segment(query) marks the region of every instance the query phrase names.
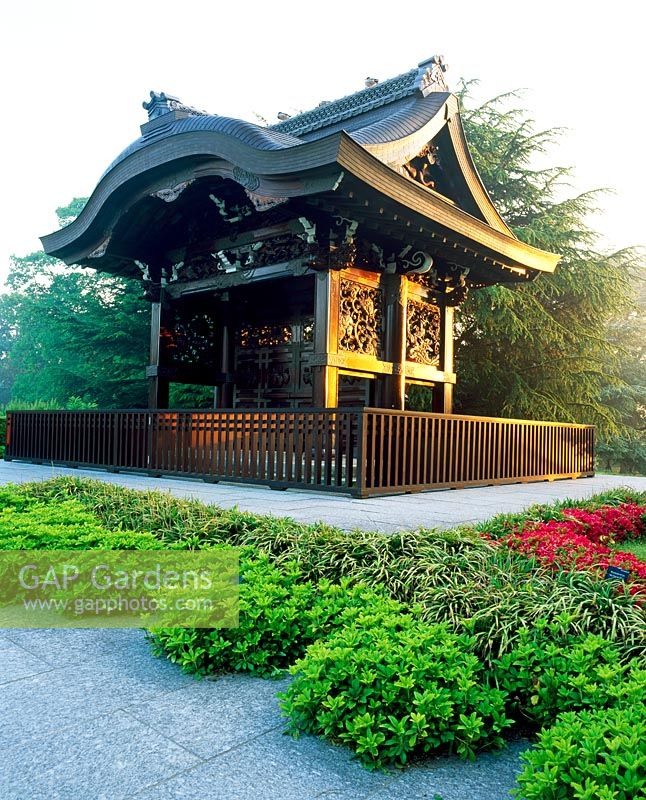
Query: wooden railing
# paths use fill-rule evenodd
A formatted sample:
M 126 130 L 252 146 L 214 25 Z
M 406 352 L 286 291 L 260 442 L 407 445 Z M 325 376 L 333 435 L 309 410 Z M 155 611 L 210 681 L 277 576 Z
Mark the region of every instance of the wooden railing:
M 307 488 L 350 493 L 361 497 L 433 489 L 593 475 L 594 432 L 590 426 L 357 408 L 351 409 L 286 409 L 195 411 L 13 411 L 7 413 L 7 446 L 5 458 L 75 466 L 92 466 L 115 470 L 141 471 L 155 475 L 186 475 L 211 480 L 266 484 L 275 488 Z
M 511 419 L 366 409 L 363 431 L 365 462 L 369 466 L 364 471 L 361 495 L 384 494 L 394 490 L 406 492 L 435 489 L 590 476 L 594 474 L 594 430 L 591 426 Z

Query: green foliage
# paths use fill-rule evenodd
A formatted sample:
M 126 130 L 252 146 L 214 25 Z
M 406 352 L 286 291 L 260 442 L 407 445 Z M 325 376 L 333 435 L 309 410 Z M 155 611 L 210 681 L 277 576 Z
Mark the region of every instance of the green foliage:
M 102 407 L 131 407 L 145 404 L 146 390 L 144 374 L 149 322 L 149 309 L 142 297 L 139 283 L 83 269 L 63 267 L 57 260 L 39 252 L 23 257 L 13 257 L 7 282 L 8 292 L 0 296 L 0 383 L 11 389 L 11 397 L 30 402 L 52 400 L 60 407 L 74 397 Z M 76 199 L 68 206 L 57 211 L 62 224 L 70 222 L 83 206 L 84 200 Z
M 448 626 L 428 625 L 408 614 L 393 614 L 386 609 L 368 607 L 355 621 L 314 644 L 292 670 L 296 677 L 283 697 L 282 708 L 288 716 L 291 732 L 313 733 L 350 746 L 368 766 L 404 764 L 411 755 L 446 750 L 470 758 L 482 747 L 502 745 L 501 734 L 512 722 L 505 716 L 505 693 L 484 684 L 482 667 L 471 651 L 472 639 L 449 632 Z
M 497 686 L 513 698 L 512 713 L 516 719 L 526 719 L 541 726 L 552 724 L 560 712 L 598 709 L 643 702 L 646 683 L 646 655 L 627 663 L 622 663 L 619 651 L 613 643 L 598 636 L 588 635 L 583 637 L 559 636 L 559 630 L 546 631 L 549 626 L 543 623 L 530 630 L 525 628 L 514 648 L 492 666 Z
M 107 529 L 78 500 L 70 499 L 51 504 L 44 504 L 9 487 L 0 489 L 0 550 L 22 550 L 55 549 L 59 550 L 114 549 L 158 549 L 162 547 L 161 542 L 150 533 Z
M 646 475 L 646 269 L 642 269 L 636 288 L 633 307 L 630 312 L 613 320 L 609 329 L 609 339 L 620 355 L 621 364 L 619 374 L 622 383 L 605 387 L 602 393 L 602 401 L 614 410 L 622 422 L 622 427 L 619 433 L 601 440 L 596 447 L 596 451 L 599 468 L 611 472 Z
M 561 710 L 602 709 L 613 720 L 616 707 L 643 707 L 646 652 L 643 608 L 630 595 L 617 593 L 613 585 L 580 572 L 551 573 L 525 558 L 502 551 L 472 530 L 424 531 L 390 536 L 298 524 L 293 521 L 222 510 L 155 492 L 141 493 L 97 482 L 74 479 L 55 479 L 44 483 L 0 488 L 0 549 L 95 549 L 218 548 L 223 544 L 242 546 L 239 627 L 222 629 L 160 628 L 150 633 L 154 649 L 193 674 L 212 675 L 235 671 L 273 677 L 292 665 L 295 679 L 282 700 L 291 731 L 315 733 L 350 746 L 369 767 L 402 764 L 416 755 L 443 750 L 470 757 L 484 747 L 499 745 L 513 721 L 537 725 L 553 721 Z M 546 759 L 565 758 L 557 743 L 538 750 Z M 543 507 L 537 514 L 558 514 L 558 509 Z M 586 771 L 581 781 L 603 774 Z M 544 773 L 555 780 L 552 766 Z
M 377 605 L 394 613 L 401 611 L 401 606 L 387 597 L 384 592 L 361 584 L 351 586 L 347 581 L 337 585 L 324 581 L 317 585 L 305 580 L 295 564 L 283 564 L 279 570 L 266 558 L 259 558 L 248 548 L 240 563 L 241 577 L 239 607 L 239 626 L 232 628 L 212 629 L 157 629 L 150 632 L 154 650 L 159 655 L 163 654 L 186 671 L 200 675 L 215 675 L 230 672 L 248 672 L 267 677 L 275 676 L 303 655 L 307 646 L 337 627 L 342 626 L 358 616 L 364 609 Z
M 646 541 L 635 541 L 625 540 L 615 545 L 610 545 L 613 549 L 631 553 L 646 562 Z
M 646 797 L 646 706 L 643 701 L 631 706 L 599 711 L 563 714 L 555 725 L 541 732 L 536 747 L 524 753 L 522 757 L 527 764 L 518 779 L 519 787 L 516 796 L 525 800 L 631 800 Z
M 108 527 L 151 532 L 167 545 L 198 547 L 219 543 L 253 548 L 279 566 L 296 563 L 304 581 L 354 582 L 383 586 L 393 599 L 405 604 L 418 604 L 427 623 L 448 622 L 456 632 L 472 634 L 479 658 L 487 665 L 514 646 L 522 629 L 543 620 L 550 624 L 563 614 L 569 620 L 566 635 L 597 634 L 616 642 L 625 659 L 642 649 L 646 628 L 643 611 L 634 597 L 616 591 L 611 582 L 600 580 L 584 572 L 554 572 L 518 554 L 497 548 L 472 530 L 402 532 L 389 535 L 363 531 L 346 532 L 326 525 L 305 525 L 286 518 L 264 517 L 234 510 L 228 511 L 156 492 L 142 493 L 99 482 L 61 478 L 19 489 L 48 502 L 75 496 Z M 624 495 L 615 493 L 618 503 Z
M 587 219 L 597 207 L 597 192 L 591 192 L 572 198 L 559 200 L 570 170 L 560 167 L 537 168 L 536 160 L 552 148 L 560 132 L 556 129 L 536 132 L 524 109 L 516 107 L 517 93 L 504 94 L 473 108 L 469 104 L 469 85 L 461 92 L 464 108 L 462 116 L 474 160 L 493 201 L 509 226 L 521 240 L 563 256 L 554 275 L 541 275 L 533 284 L 497 286 L 472 292 L 458 314 L 456 352 L 459 378 L 456 398 L 459 409 L 478 414 L 594 423 L 607 435 L 618 435 L 629 423 L 616 409 L 606 406 L 602 393 L 621 384 L 621 353 L 608 336 L 608 325 L 628 312 L 634 296 L 635 273 L 640 264 L 640 253 L 630 249 L 608 254 L 599 250 Z
M 214 391 L 212 386 L 207 386 L 191 384 L 181 384 L 173 383 L 170 385 L 169 402 L 170 408 L 203 409 L 212 409 L 214 405 Z
M 18 398 L 14 398 L 4 406 L 0 407 L 3 414 L 7 411 L 16 410 L 55 410 L 59 409 L 72 410 L 84 410 L 98 408 L 96 403 L 77 396 L 71 396 L 64 402 L 60 402 L 54 399 L 42 399 L 34 401 L 29 401 Z
M 276 674 L 293 662 L 311 640 L 305 612 L 313 600 L 314 588 L 311 584 L 299 582 L 301 576 L 297 569 L 287 567 L 279 572 L 266 559 L 252 561 L 248 560 L 241 562 L 239 627 L 227 629 L 203 629 L 177 628 L 152 630 L 151 635 L 154 652 L 159 655 L 163 654 L 185 671 L 201 675 L 215 675 L 234 671 L 249 672 L 268 677 Z
M 79 410 L 96 408 L 96 403 L 91 402 L 78 397 L 71 397 L 65 402 L 59 402 L 51 400 L 26 401 L 18 399 L 13 399 L 4 406 L 0 406 L 0 458 L 4 457 L 6 446 L 6 410 L 37 410 L 58 409 Z

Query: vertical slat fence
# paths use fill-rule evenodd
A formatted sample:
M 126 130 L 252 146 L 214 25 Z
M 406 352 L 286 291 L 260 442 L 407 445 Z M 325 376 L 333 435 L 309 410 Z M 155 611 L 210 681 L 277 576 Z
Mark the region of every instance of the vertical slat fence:
M 351 409 L 249 409 L 206 411 L 163 410 L 85 411 L 8 411 L 6 458 L 67 465 L 141 471 L 154 475 L 184 475 L 208 480 L 259 483 L 278 488 L 311 488 L 365 496 L 594 475 L 594 430 L 590 426 L 533 421 L 355 408 Z

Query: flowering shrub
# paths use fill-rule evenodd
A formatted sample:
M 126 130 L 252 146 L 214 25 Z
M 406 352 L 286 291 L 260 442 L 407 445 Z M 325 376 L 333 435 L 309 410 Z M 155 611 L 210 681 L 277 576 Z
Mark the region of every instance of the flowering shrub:
M 636 539 L 646 532 L 646 507 L 627 503 L 614 507 L 604 507 L 591 512 L 581 509 L 567 509 L 564 513 L 564 519 L 553 519 L 545 522 L 533 523 L 504 537 L 500 542 L 515 551 L 534 556 L 542 563 L 562 568 L 588 569 L 604 574 L 609 566 L 616 566 L 630 571 L 629 591 L 634 594 L 646 593 L 646 563 L 630 553 L 613 550 L 606 545 L 629 539 Z
M 592 541 L 604 544 L 638 538 L 646 533 L 646 508 L 633 503 L 626 503 L 618 506 L 608 506 L 592 511 L 575 508 L 567 509 L 562 513 L 567 520 L 576 520 L 582 528 L 581 533 Z

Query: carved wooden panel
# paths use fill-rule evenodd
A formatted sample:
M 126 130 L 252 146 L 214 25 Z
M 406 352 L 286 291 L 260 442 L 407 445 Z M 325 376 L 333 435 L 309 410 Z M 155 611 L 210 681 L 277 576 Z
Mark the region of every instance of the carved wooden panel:
M 340 286 L 339 317 L 339 338 L 338 345 L 340 350 L 365 354 L 380 358 L 382 353 L 383 307 L 383 299 L 381 289 L 369 287 L 353 281 L 342 280 Z
M 215 368 L 218 360 L 216 322 L 211 314 L 204 312 L 185 312 L 175 306 L 171 311 L 165 325 L 160 332 L 163 361 L 169 365 L 199 366 L 211 369 Z
M 440 327 L 441 321 L 439 308 L 433 305 L 409 299 L 407 306 L 407 327 L 406 354 L 407 360 L 427 365 L 439 366 L 440 358 Z
M 273 347 L 282 344 L 286 344 L 291 342 L 293 337 L 292 327 L 289 325 L 259 325 L 255 326 L 247 325 L 242 325 L 237 332 L 237 342 L 243 348 Z
M 295 407 L 311 405 L 312 397 L 312 378 L 310 361 L 313 349 L 313 323 L 310 317 L 288 323 L 274 323 L 262 325 L 241 325 L 236 332 L 235 367 L 235 406 L 251 408 L 260 407 Z
M 435 189 L 436 185 L 436 178 L 434 171 L 438 164 L 437 146 L 432 143 L 428 143 L 422 149 L 419 154 L 403 165 L 401 171 L 405 175 L 420 183 L 427 188 Z

